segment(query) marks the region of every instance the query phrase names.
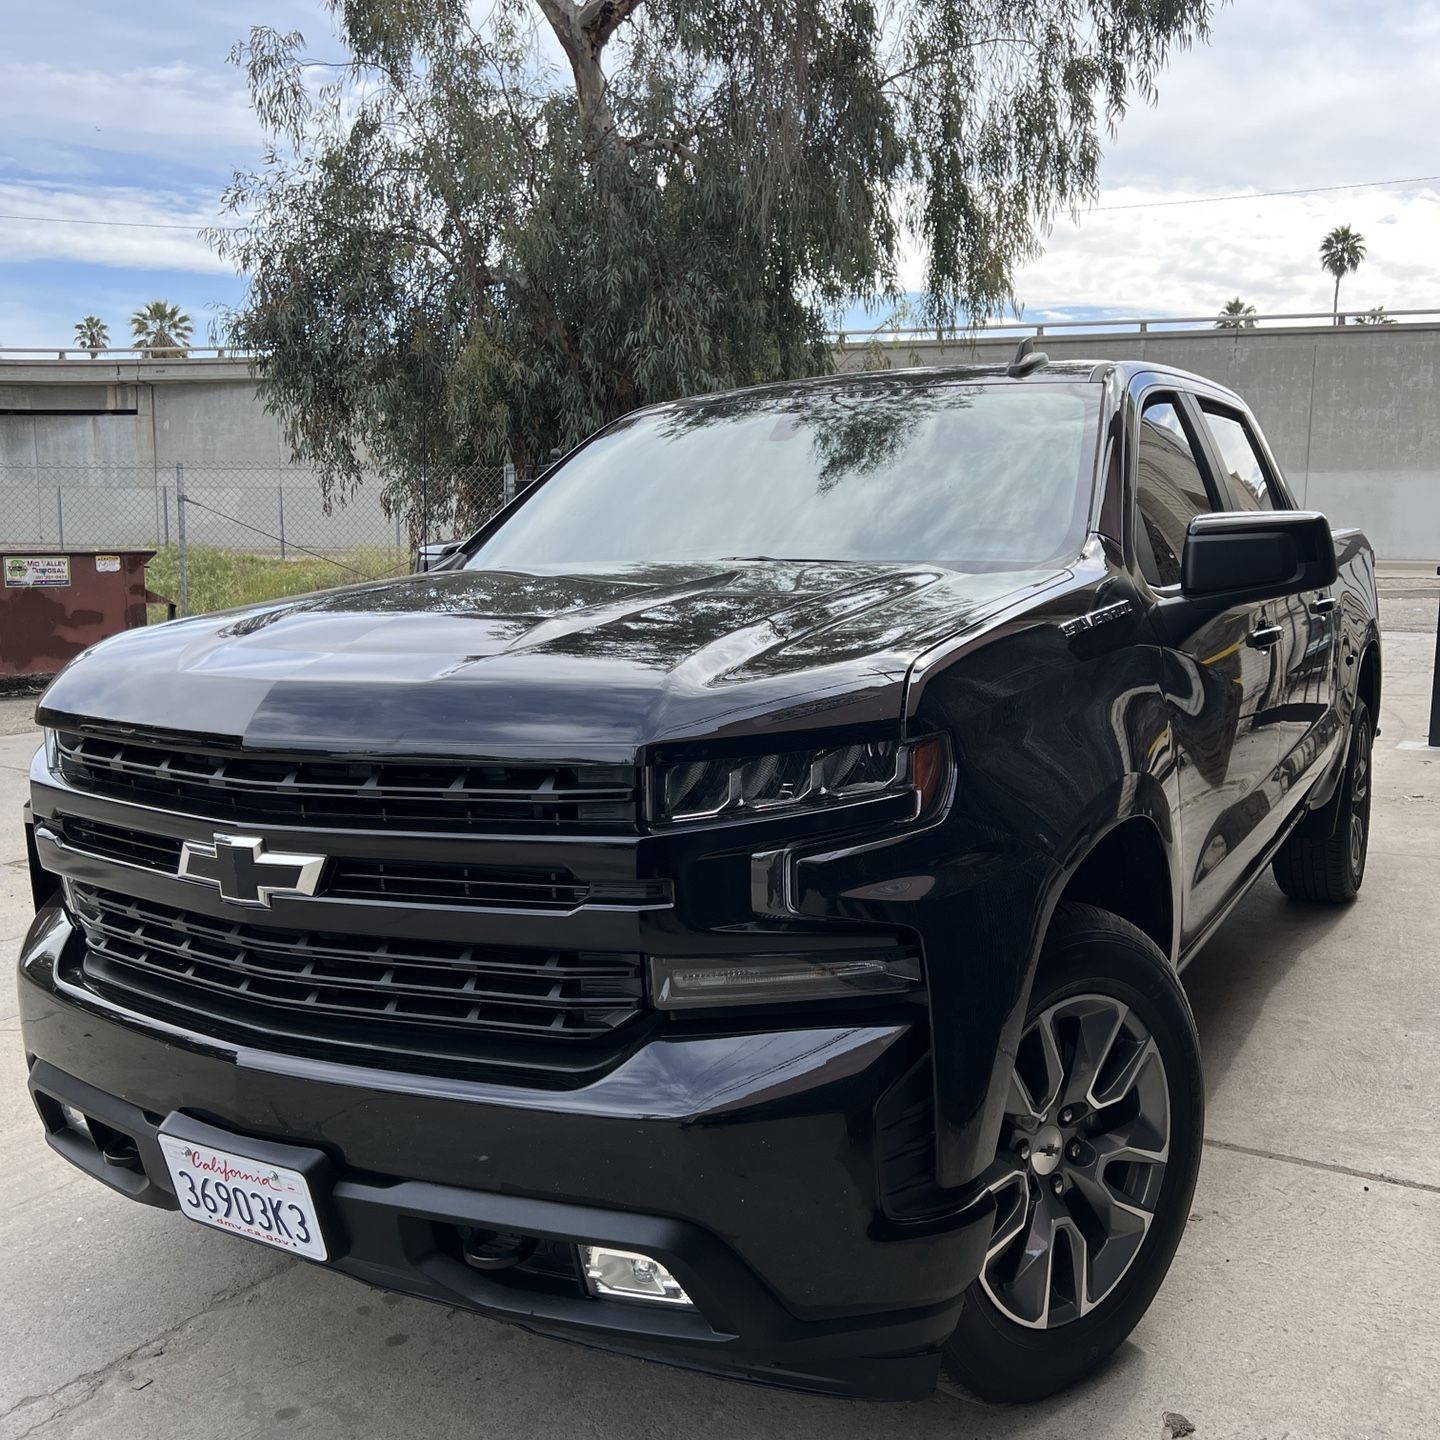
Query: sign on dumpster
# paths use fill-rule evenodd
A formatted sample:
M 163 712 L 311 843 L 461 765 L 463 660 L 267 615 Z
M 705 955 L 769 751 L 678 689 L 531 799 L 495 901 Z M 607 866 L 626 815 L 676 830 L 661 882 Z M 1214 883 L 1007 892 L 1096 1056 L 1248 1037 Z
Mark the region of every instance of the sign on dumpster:
M 43 555 L 39 556 L 6 556 L 4 562 L 4 585 L 8 588 L 41 588 L 68 587 L 71 583 L 70 557 L 63 555 Z

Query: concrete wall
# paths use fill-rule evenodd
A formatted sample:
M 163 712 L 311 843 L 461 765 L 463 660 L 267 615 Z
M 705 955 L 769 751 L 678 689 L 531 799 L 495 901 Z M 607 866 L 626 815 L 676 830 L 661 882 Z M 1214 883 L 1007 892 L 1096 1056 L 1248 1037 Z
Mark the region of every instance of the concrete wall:
M 1440 328 L 1437 324 L 1153 333 L 1142 335 L 1044 335 L 1039 344 L 1055 357 L 1141 358 L 1194 371 L 1235 389 L 1251 403 L 1301 504 L 1326 511 L 1336 524 L 1363 526 L 1384 559 L 1440 560 Z M 163 489 L 181 462 L 192 485 L 229 486 L 226 509 L 285 485 L 297 508 L 316 509 L 310 474 L 291 465 L 279 422 L 258 404 L 245 361 L 193 358 L 185 361 L 0 361 L 0 539 L 31 541 L 31 511 L 46 529 L 55 487 Z M 1009 358 L 1015 339 L 959 344 L 907 339 L 882 346 L 851 344 L 840 354 L 841 367 L 963 364 Z M 394 527 L 379 516 L 378 486 L 370 486 L 350 503 L 346 536 L 377 542 Z M 101 529 L 113 506 L 97 493 L 81 499 Z M 257 502 L 268 518 L 276 505 L 265 497 Z
M 259 403 L 246 361 L 195 358 L 182 361 L 0 361 L 0 543 L 55 546 L 158 545 L 177 538 L 176 467 L 183 464 L 187 494 L 195 503 L 187 508 L 187 534 L 192 543 L 233 549 L 278 550 L 281 531 L 290 545 L 332 551 L 358 546 L 395 547 L 405 543 L 398 522 L 382 514 L 379 479 L 327 513 L 315 477 L 308 467 L 292 465 L 280 422 Z
M 199 359 L 169 362 L 125 361 L 0 361 L 0 477 L 10 481 L 26 469 L 107 467 L 173 471 L 174 465 L 243 467 L 280 478 L 293 470 L 279 420 L 257 402 L 247 363 L 229 360 Z
M 1337 526 L 1358 525 L 1366 531 L 1382 559 L 1440 560 L 1440 325 L 1357 326 L 1223 331 L 1212 330 L 1122 335 L 1043 334 L 1036 344 L 1054 358 L 1139 359 L 1179 367 L 1233 388 L 1250 403 L 1300 504 L 1325 512 Z M 840 358 L 842 369 L 859 369 L 888 361 L 891 366 L 1003 362 L 1015 352 L 1016 337 L 961 344 L 907 339 L 882 345 L 849 344 Z

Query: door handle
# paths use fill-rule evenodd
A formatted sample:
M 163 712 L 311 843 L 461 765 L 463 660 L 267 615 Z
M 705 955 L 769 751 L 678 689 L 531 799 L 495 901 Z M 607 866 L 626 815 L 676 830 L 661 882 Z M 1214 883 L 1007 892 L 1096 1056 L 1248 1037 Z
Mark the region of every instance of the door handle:
M 1251 631 L 1247 638 L 1247 643 L 1252 647 L 1258 649 L 1267 649 L 1276 645 L 1282 637 L 1284 629 L 1280 626 L 1264 626 Z
M 1328 614 L 1337 608 L 1338 600 L 1332 595 L 1322 595 L 1313 600 L 1309 606 L 1310 614 L 1318 616 Z

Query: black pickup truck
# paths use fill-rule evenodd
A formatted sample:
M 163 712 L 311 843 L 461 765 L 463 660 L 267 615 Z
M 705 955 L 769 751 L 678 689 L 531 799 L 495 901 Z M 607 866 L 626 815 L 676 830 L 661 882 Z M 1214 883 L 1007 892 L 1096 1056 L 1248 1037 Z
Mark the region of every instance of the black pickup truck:
M 1366 540 L 1301 510 L 1238 396 L 1194 376 L 1139 363 L 1051 363 L 1031 352 L 1007 366 L 840 376 L 691 399 L 626 416 L 572 453 L 431 572 L 124 633 L 76 659 L 43 696 L 28 822 L 37 916 L 20 955 L 20 1002 L 31 1091 L 51 1147 L 119 1192 L 386 1287 L 617 1351 L 813 1391 L 900 1397 L 926 1394 L 942 1366 L 982 1397 L 1036 1398 L 1089 1373 L 1125 1338 L 1156 1294 L 1184 1230 L 1202 1149 L 1200 1046 L 1178 973 L 1267 867 L 1296 900 L 1349 902 L 1363 879 L 1381 670 L 1373 557 Z

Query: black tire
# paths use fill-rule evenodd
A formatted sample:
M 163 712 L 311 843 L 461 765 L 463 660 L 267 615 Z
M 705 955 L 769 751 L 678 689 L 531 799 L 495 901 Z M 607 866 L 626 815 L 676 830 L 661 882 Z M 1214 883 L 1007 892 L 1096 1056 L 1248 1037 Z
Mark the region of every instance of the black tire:
M 1148 1308 L 1167 1272 L 1187 1222 L 1201 1155 L 1204 1095 L 1199 1043 L 1190 1007 L 1174 970 L 1157 946 L 1133 924 L 1087 904 L 1063 903 L 1057 909 L 1046 940 L 1015 1068 L 1019 1076 L 1028 1040 L 1046 1021 L 1062 1026 L 1067 1000 L 1081 1006 L 1106 997 L 1147 1030 L 1163 1062 L 1158 1082 L 1168 1102 L 1168 1152 L 1152 1191 L 1149 1223 L 1120 1276 L 1092 1307 L 1056 1321 L 1052 1316 L 1053 1273 L 1065 1271 L 1062 1261 L 1046 1269 L 1044 1324 L 1016 1322 L 986 1286 L 995 1279 L 991 1261 L 966 1292 L 959 1323 L 943 1354 L 945 1374 L 975 1395 L 990 1401 L 1021 1402 L 1041 1399 L 1094 1373 L 1127 1337 Z M 1053 1160 L 1048 1182 L 1037 1178 L 1034 1206 L 1086 1206 L 1081 1187 L 1064 1194 L 1066 1160 Z M 998 1162 L 1014 1166 L 1016 1153 L 1031 1154 L 1007 1120 Z M 1061 1100 L 1079 1070 L 1077 1037 L 1069 1061 L 1060 1056 L 1065 1078 L 1055 1096 Z M 1101 1081 L 1117 1047 L 1113 1037 L 1088 1093 L 1103 1094 Z M 1020 1231 L 1009 1251 L 998 1245 L 994 1265 L 1007 1264 L 1009 1253 L 1030 1254 Z M 1099 1129 L 1103 1116 L 1121 1107 L 1091 1111 L 1090 1123 Z M 1032 1184 L 1027 1167 L 1039 1168 L 1039 1160 L 1025 1159 L 1021 1185 Z M 1088 1279 L 1089 1251 L 1083 1260 L 1070 1259 Z M 1034 1131 L 1037 1156 L 1048 1127 Z M 1046 1183 L 1055 1187 L 1053 1203 L 1040 1192 Z M 1004 1225 L 997 1205 L 997 1238 Z M 1059 1247 L 1058 1232 L 1052 1232 L 1052 1247 Z
M 1352 721 L 1344 776 L 1333 800 L 1297 826 L 1278 851 L 1273 862 L 1273 874 L 1282 891 L 1294 900 L 1345 905 L 1354 901 L 1363 882 L 1368 845 L 1372 786 L 1373 720 L 1364 701 L 1357 701 Z

